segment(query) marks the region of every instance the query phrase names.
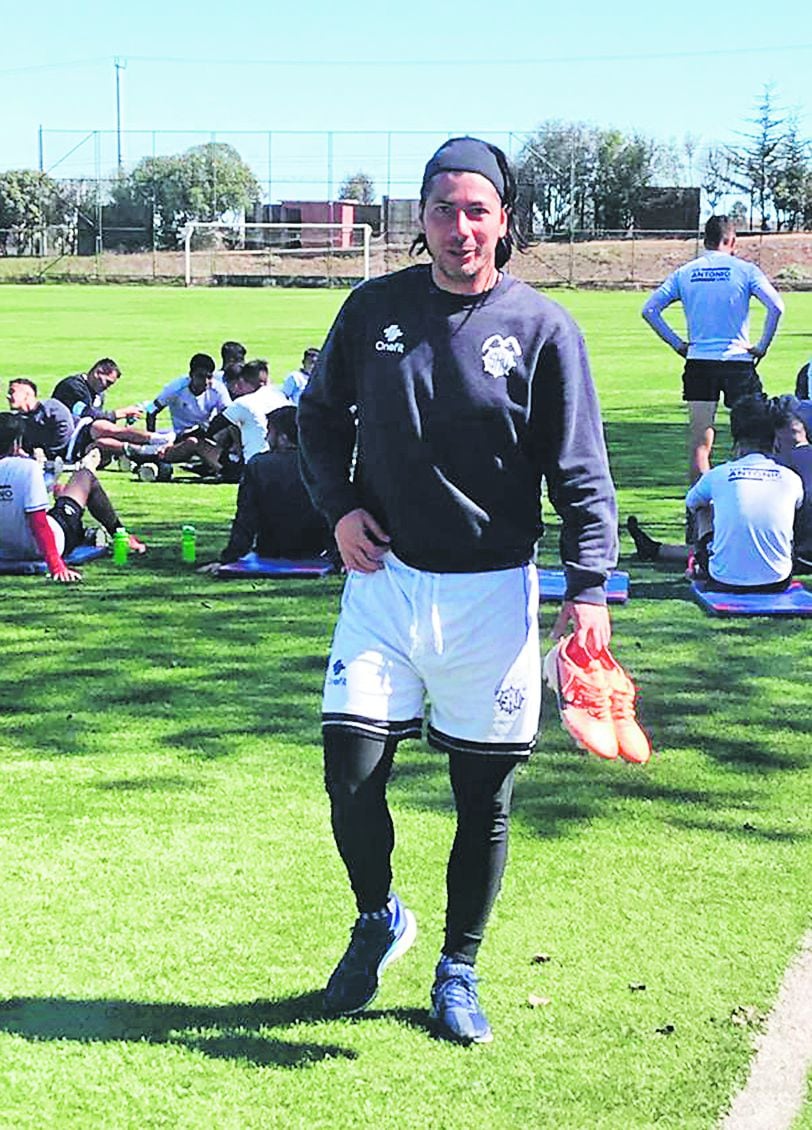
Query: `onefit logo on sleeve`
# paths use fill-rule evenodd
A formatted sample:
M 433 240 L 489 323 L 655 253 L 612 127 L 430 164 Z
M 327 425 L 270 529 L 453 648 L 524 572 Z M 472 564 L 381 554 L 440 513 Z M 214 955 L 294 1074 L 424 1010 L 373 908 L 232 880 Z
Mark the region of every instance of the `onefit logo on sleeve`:
M 403 335 L 402 331 L 398 325 L 393 323 L 386 327 L 382 331 L 382 338 L 375 342 L 375 351 L 402 354 L 404 353 L 404 343 L 400 340 Z
M 515 368 L 517 360 L 522 356 L 522 349 L 516 337 L 512 335 L 504 339 L 500 334 L 493 334 L 485 340 L 482 346 L 482 355 L 484 371 L 495 379 L 508 376 Z

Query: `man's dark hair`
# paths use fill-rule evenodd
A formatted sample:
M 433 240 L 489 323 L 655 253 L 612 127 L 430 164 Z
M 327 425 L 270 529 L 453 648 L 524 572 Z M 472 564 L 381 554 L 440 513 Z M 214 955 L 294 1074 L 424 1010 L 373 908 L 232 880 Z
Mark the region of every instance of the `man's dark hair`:
M 35 395 L 38 395 L 38 390 L 36 384 L 28 378 L 21 377 L 19 378 L 11 378 L 9 381 L 9 387 L 12 385 L 23 385 L 29 387 Z
M 770 404 L 775 432 L 788 427 L 795 422 L 799 422 L 803 427 L 809 439 L 809 432 L 805 418 L 800 409 L 799 398 L 790 394 L 774 397 Z
M 18 413 L 6 412 L 0 412 L 0 456 L 6 456 L 18 442 L 22 442 L 25 426 L 24 416 Z
M 224 369 L 230 364 L 234 362 L 244 362 L 246 357 L 247 352 L 246 347 L 239 342 L 235 341 L 224 341 L 221 346 L 221 354 L 222 364 Z
M 242 362 L 231 362 L 225 366 L 223 373 L 223 378 L 224 382 L 227 386 L 241 376 L 244 366 Z
M 730 426 L 733 439 L 735 443 L 756 448 L 769 454 L 773 448 L 776 425 L 774 406 L 765 398 L 757 396 L 748 396 L 737 401 L 730 409 Z
M 107 376 L 115 374 L 118 378 L 121 374 L 121 370 L 114 360 L 110 358 L 102 358 L 94 363 L 88 371 L 88 375 L 94 373 Z
M 268 362 L 262 359 L 256 359 L 244 364 L 241 371 L 240 376 L 242 380 L 256 390 L 263 384 L 263 375 L 267 376 L 268 372 Z
M 298 436 L 297 411 L 295 405 L 285 405 L 268 413 L 267 420 L 268 425 L 273 427 L 277 435 L 285 437 L 293 447 L 298 447 Z
M 196 353 L 191 358 L 189 364 L 189 372 L 207 372 L 210 376 L 214 372 L 216 367 L 214 359 L 210 355 L 203 353 Z
M 731 235 L 735 235 L 736 229 L 735 222 L 728 215 L 712 215 L 706 223 L 704 231 L 704 247 L 709 250 L 718 249 L 722 242 L 728 239 Z
M 495 265 L 499 270 L 510 260 L 514 246 L 521 251 L 527 247 L 527 241 L 518 228 L 515 213 L 517 186 L 515 175 L 505 154 L 500 148 L 490 143 L 481 142 L 494 156 L 504 181 L 504 190 L 500 194 L 502 206 L 507 214 L 507 233 L 496 242 Z M 410 246 L 410 254 L 417 254 L 428 249 L 424 233 L 420 231 Z M 433 178 L 421 185 L 419 213 L 422 218 Z M 450 141 L 459 141 L 464 139 L 455 138 Z

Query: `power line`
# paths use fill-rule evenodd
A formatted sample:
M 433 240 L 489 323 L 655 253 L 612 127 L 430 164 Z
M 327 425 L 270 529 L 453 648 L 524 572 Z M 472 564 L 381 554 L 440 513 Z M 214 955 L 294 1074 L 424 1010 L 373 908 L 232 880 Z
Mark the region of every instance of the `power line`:
M 577 63 L 651 61 L 678 59 L 812 51 L 812 43 L 767 46 L 725 47 L 654 52 L 538 56 L 525 58 L 476 58 L 468 59 L 452 58 L 388 59 L 384 60 L 366 58 L 360 59 L 312 58 L 295 59 L 289 58 L 247 58 L 152 56 L 128 56 L 129 60 L 137 62 L 200 65 L 241 65 L 287 67 L 386 67 L 464 67 L 492 65 L 517 67 Z
M 367 57 L 360 59 L 270 57 L 266 58 L 235 58 L 191 56 L 126 55 L 126 61 L 147 64 L 227 66 L 261 66 L 307 68 L 407 68 L 507 66 L 516 67 L 567 65 L 582 63 L 644 62 L 698 58 L 711 58 L 794 53 L 812 51 L 812 43 L 763 45 L 665 51 L 567 55 L 547 55 L 522 58 L 440 58 L 398 59 L 388 58 L 384 61 Z M 93 58 L 0 69 L 0 76 L 96 66 L 109 63 L 109 58 Z
M 43 63 L 11 68 L 0 68 L 0 76 L 79 68 L 104 65 L 109 65 L 111 59 L 107 56 L 90 59 L 68 60 L 51 63 Z

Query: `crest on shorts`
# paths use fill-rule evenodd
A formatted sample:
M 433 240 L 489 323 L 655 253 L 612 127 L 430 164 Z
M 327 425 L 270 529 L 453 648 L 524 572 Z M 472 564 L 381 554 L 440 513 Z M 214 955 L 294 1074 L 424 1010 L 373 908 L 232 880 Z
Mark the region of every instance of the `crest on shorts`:
M 482 346 L 482 355 L 484 371 L 495 379 L 506 376 L 515 369 L 517 360 L 522 356 L 521 346 L 514 335 L 504 338 L 499 334 L 493 334 L 486 339 Z
M 525 693 L 520 687 L 510 686 L 501 689 L 496 696 L 496 703 L 500 712 L 510 715 L 514 714 L 521 710 L 525 702 Z

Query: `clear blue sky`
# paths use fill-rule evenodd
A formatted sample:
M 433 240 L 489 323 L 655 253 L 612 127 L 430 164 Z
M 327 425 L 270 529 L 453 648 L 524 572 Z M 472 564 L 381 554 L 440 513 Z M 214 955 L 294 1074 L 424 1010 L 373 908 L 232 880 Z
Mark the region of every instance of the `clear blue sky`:
M 434 147 L 434 138 L 397 138 L 387 157 L 385 138 L 337 137 L 329 154 L 324 139 L 294 138 L 280 131 L 478 131 L 498 138 L 513 130 L 520 137 L 544 119 L 581 120 L 680 141 L 688 131 L 703 142 L 731 141 L 746 125 L 765 83 L 773 83 L 776 103 L 798 113 L 805 136 L 812 136 L 812 21 L 807 0 L 712 5 L 694 0 L 658 6 L 622 0 L 551 5 L 541 0 L 474 0 L 452 5 L 423 0 L 397 5 L 368 0 L 235 5 L 145 0 L 137 6 L 92 2 L 74 5 L 42 0 L 32 9 L 17 3 L 3 17 L 4 60 L 0 63 L 0 168 L 37 167 L 37 127 L 45 126 L 46 164 L 56 175 L 109 174 L 115 168 L 115 56 L 121 60 L 121 115 L 125 164 L 150 151 L 149 131 L 178 131 L 158 138 L 156 150 L 175 152 L 208 138 L 187 131 L 211 131 L 240 148 L 276 198 L 289 194 L 284 172 L 295 163 L 317 191 L 328 158 L 336 181 L 357 168 L 370 168 L 379 184 L 387 160 L 394 179 L 404 185 Z M 274 131 L 273 155 L 258 131 Z M 95 150 L 90 131 L 110 131 Z M 252 138 L 229 131 L 257 131 Z

